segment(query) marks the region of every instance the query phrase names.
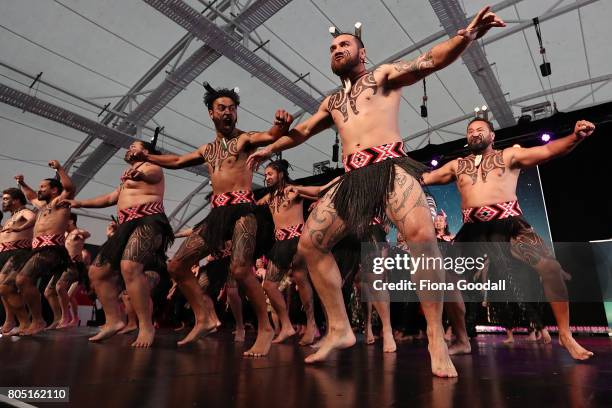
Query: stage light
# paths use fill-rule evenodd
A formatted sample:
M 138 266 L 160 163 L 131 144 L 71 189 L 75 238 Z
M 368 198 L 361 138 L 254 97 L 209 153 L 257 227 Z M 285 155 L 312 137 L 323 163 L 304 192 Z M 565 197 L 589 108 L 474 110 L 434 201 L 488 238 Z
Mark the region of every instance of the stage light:
M 476 107 L 475 106 L 474 111 L 477 116 L 480 111 L 480 108 L 478 107 Z
M 481 108 L 482 111 L 484 112 L 489 108 L 485 105 L 483 105 Z
M 543 133 L 541 137 L 542 141 L 547 142 L 549 142 L 551 138 L 551 135 L 547 133 Z
M 430 163 L 432 167 L 437 167 L 439 163 L 436 159 L 432 159 Z

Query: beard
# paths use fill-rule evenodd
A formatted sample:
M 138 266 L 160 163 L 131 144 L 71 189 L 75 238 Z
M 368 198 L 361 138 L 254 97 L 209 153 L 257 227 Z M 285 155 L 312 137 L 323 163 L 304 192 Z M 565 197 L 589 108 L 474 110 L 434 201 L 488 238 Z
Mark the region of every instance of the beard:
M 37 193 L 37 198 L 38 200 L 47 202 L 49 201 L 49 197 L 48 194 L 45 194 L 39 191 Z
M 348 51 L 344 53 L 344 57 L 338 61 L 333 58 L 331 65 L 331 69 L 334 74 L 340 77 L 348 75 L 359 63 L 359 59 L 358 55 L 353 57 Z
M 479 154 L 483 152 L 485 150 L 492 144 L 492 140 L 491 139 L 486 137 L 481 137 L 483 138 L 477 139 L 478 140 L 472 142 L 468 142 L 468 149 L 474 154 Z
M 126 152 L 124 156 L 124 161 L 129 164 L 130 164 L 134 161 L 130 159 L 130 152 L 129 150 L 127 151 Z

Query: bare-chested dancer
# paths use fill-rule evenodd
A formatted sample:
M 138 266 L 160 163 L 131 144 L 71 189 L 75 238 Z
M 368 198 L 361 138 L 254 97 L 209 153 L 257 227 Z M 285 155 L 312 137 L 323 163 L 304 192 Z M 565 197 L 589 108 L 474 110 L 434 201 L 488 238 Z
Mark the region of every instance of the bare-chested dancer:
M 309 345 L 313 343 L 317 330 L 314 317 L 312 288 L 309 281 L 305 264 L 298 262 L 294 262 L 299 238 L 304 228 L 303 200 L 293 188 L 288 172 L 289 162 L 281 159 L 268 164 L 265 170 L 266 184 L 271 190 L 257 203 L 268 205 L 272 214 L 275 228 L 275 243 L 268 255 L 269 262 L 267 272 L 263 285 L 265 291 L 280 320 L 281 330 L 272 343 L 279 343 L 294 335 L 295 331 L 292 326 L 286 304 L 283 296 L 279 289 L 279 284 L 291 269 L 306 316 L 307 320 L 306 330 L 299 342 L 300 345 Z
M 493 149 L 495 134 L 491 123 L 481 118 L 475 118 L 468 124 L 467 131 L 468 147 L 473 153 L 466 157 L 453 160 L 436 170 L 423 174 L 423 181 L 425 185 L 444 184 L 455 181 L 460 193 L 464 224 L 454 242 L 488 242 L 505 241 L 510 243 L 511 256 L 528 264 L 539 274 L 559 328 L 559 341 L 575 359 L 586 360 L 594 354 L 580 346 L 573 337 L 569 325 L 569 306 L 567 289 L 564 282 L 564 272 L 542 240 L 522 216 L 516 194 L 517 182 L 521 169 L 532 167 L 571 152 L 580 142 L 593 133 L 595 127 L 592 123 L 582 120 L 578 121 L 572 134 L 544 145 L 531 148 L 512 147 L 501 150 Z M 451 347 L 451 351 L 457 353 L 471 352 L 463 321 L 465 310 L 463 302 L 448 304 L 449 317 L 453 323 L 453 330 L 457 336 L 457 343 Z
M 23 300 L 16 287 L 16 277 L 30 255 L 33 232 L 36 216 L 32 211 L 25 207 L 27 201 L 23 193 L 18 188 L 10 188 L 3 191 L 2 200 L 2 211 L 12 214 L 10 218 L 6 221 L 0 232 L 0 294 L 5 311 L 6 318 L 2 328 L 2 335 L 12 335 L 24 332 L 30 324 L 29 315 Z M 19 322 L 19 326 L 15 327 L 15 316 Z
M 70 263 L 67 268 L 61 275 L 58 280 L 52 279 L 47 286 L 44 293 L 52 309 L 54 316 L 54 322 L 46 329 L 60 329 L 70 327 L 74 325 L 74 320 L 70 315 L 70 300 L 68 292 L 72 284 L 80 280 L 87 271 L 83 259 L 83 253 L 85 240 L 90 237 L 90 232 L 77 228 L 76 224 L 77 218 L 77 214 L 71 213 L 66 233 L 65 246 L 68 252 L 70 259 Z
M 398 125 L 398 115 L 402 88 L 419 81 L 429 74 L 445 67 L 457 59 L 472 42 L 483 35 L 492 27 L 504 27 L 504 23 L 486 7 L 480 11 L 467 28 L 459 31 L 457 35 L 410 62 L 399 61 L 393 64 L 385 64 L 370 72 L 365 69 L 366 53 L 362 40 L 350 34 L 342 34 L 335 37 L 329 49 L 332 71 L 341 78 L 344 88 L 325 98 L 318 111 L 272 145 L 254 154 L 249 160 L 251 166 L 277 152 L 293 147 L 335 124 L 341 137 L 344 163 L 346 172 L 340 181 L 324 196 L 308 219 L 298 247 L 298 253 L 304 256 L 314 285 L 323 303 L 329 319 L 329 331 L 317 352 L 307 357 L 306 362 L 310 363 L 325 360 L 331 351 L 352 346 L 355 341 L 342 299 L 340 273 L 330 250 L 339 239 L 349 232 L 362 239 L 373 217 L 388 218 L 410 242 L 417 243 L 421 250 L 414 248 L 413 253 L 422 253 L 428 256 L 439 256 L 428 206 L 423 193 L 415 177 L 422 168 L 406 157 Z M 438 301 L 425 301 L 423 307 L 428 323 L 429 348 L 434 376 L 453 377 L 458 374 L 449 357 L 442 326 L 442 304 Z M 433 271 L 437 276 L 442 271 Z
M 252 348 L 244 352 L 245 356 L 263 356 L 268 353 L 274 333 L 270 325 L 266 311 L 265 295 L 251 270 L 256 250 L 258 226 L 255 214 L 255 201 L 251 189 L 253 173 L 246 165 L 247 157 L 259 146 L 268 144 L 287 131 L 289 114 L 281 110 L 277 111 L 274 125 L 268 133 L 245 132 L 236 128 L 239 95 L 232 90 L 207 88 L 205 103 L 216 130 L 215 140 L 202 146 L 193 152 L 182 156 L 145 154 L 138 157 L 166 168 L 176 169 L 206 164 L 213 188 L 212 208 L 207 217 L 194 227 L 194 231 L 183 243 L 168 265 L 170 273 L 194 310 L 196 325 L 178 345 L 192 342 L 216 327 L 214 320 L 207 319 L 205 306 L 198 282 L 190 270 L 191 266 L 211 253 L 219 254 L 223 249 L 226 241 L 232 240 L 230 271 L 237 281 L 245 288 L 247 296 L 252 303 L 258 320 L 258 332 L 256 341 Z
M 132 347 L 149 347 L 153 343 L 155 331 L 152 321 L 152 305 L 150 293 L 150 284 L 144 271 L 165 271 L 165 252 L 174 239 L 173 231 L 165 214 L 163 204 L 165 184 L 163 170 L 158 166 L 147 162 L 134 160 L 135 155 L 141 153 L 146 154 L 154 150 L 155 146 L 148 142 L 134 141 L 124 156 L 129 166 L 123 173 L 119 187 L 111 193 L 87 200 L 74 200 L 70 202 L 72 208 L 103 208 L 117 205 L 118 217 L 118 226 L 100 250 L 89 270 L 89 277 L 93 288 L 104 309 L 106 320 L 99 333 L 89 339 L 92 341 L 101 341 L 114 335 L 125 327 L 119 303 L 120 284 L 118 272 L 120 271 L 133 308 L 138 318 L 138 335 Z
M 29 309 L 32 316 L 31 324 L 23 335 L 34 335 L 45 329 L 46 324 L 42 316 L 41 301 L 41 295 L 36 285 L 39 278 L 43 278 L 43 282 L 47 283 L 52 279 L 57 279 L 66 269 L 70 260 L 65 245 L 65 235 L 70 217 L 70 208 L 64 201 L 74 198 L 74 187 L 66 172 L 57 160 L 49 161 L 49 166 L 54 169 L 59 177 L 59 181 L 54 178 L 44 179 L 40 184 L 38 192 L 33 191 L 25 182 L 22 175 L 17 175 L 15 179 L 26 197 L 38 210 L 32 241 L 32 252 L 30 257 L 18 274 L 16 280 L 17 287 Z
M 325 98 L 318 111 L 272 145 L 254 154 L 248 161 L 252 166 L 276 152 L 296 146 L 314 135 L 335 124 L 341 137 L 345 173 L 340 181 L 324 196 L 308 219 L 299 244 L 298 253 L 304 256 L 314 285 L 326 309 L 329 322 L 329 331 L 317 352 L 307 357 L 306 362 L 310 363 L 325 360 L 331 351 L 352 346 L 355 341 L 342 299 L 340 273 L 330 250 L 341 237 L 352 232 L 361 240 L 373 217 L 388 218 L 408 240 L 428 250 L 417 252 L 429 256 L 438 256 L 438 252 L 430 214 L 424 195 L 414 176 L 419 174 L 421 167 L 406 157 L 398 125 L 398 115 L 402 88 L 417 82 L 426 76 L 451 64 L 473 41 L 486 33 L 490 28 L 506 26 L 488 7 L 480 11 L 470 24 L 451 39 L 433 47 L 430 51 L 410 62 L 399 61 L 392 64 L 385 64 L 370 72 L 365 69 L 366 51 L 360 38 L 350 34 L 341 34 L 335 37 L 329 49 L 332 71 L 341 78 L 344 88 Z M 442 304 L 435 300 L 422 303 L 428 323 L 429 348 L 434 376 L 453 377 L 457 374 L 448 354 L 441 321 Z

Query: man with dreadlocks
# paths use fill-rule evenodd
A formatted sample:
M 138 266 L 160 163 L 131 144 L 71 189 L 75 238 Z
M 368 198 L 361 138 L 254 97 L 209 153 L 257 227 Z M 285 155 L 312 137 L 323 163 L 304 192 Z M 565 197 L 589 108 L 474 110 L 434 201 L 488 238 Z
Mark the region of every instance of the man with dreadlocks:
M 439 256 L 428 206 L 423 193 L 415 177 L 421 168 L 419 164 L 407 158 L 398 126 L 398 115 L 402 87 L 412 84 L 455 61 L 470 44 L 493 27 L 503 27 L 505 23 L 486 7 L 480 11 L 470 24 L 451 39 L 435 46 L 428 52 L 409 62 L 400 61 L 382 65 L 370 73 L 365 69 L 366 51 L 359 35 L 343 34 L 336 35 L 329 49 L 332 71 L 342 80 L 343 88 L 324 99 L 317 112 L 273 144 L 251 156 L 248 163 L 253 166 L 274 153 L 296 146 L 325 129 L 335 125 L 340 135 L 343 149 L 343 161 L 346 172 L 321 200 L 307 222 L 299 244 L 299 253 L 304 256 L 314 285 L 326 309 L 329 321 L 329 331 L 317 352 L 307 357 L 306 362 L 310 363 L 325 360 L 331 351 L 352 346 L 356 342 L 342 301 L 340 273 L 330 250 L 346 233 L 353 233 L 362 240 L 373 217 L 389 218 L 410 243 L 419 243 L 411 248 L 412 255 Z M 448 354 L 441 322 L 442 304 L 438 299 L 427 298 L 426 293 L 421 292 L 420 296 L 428 323 L 429 348 L 434 376 L 453 377 L 457 374 Z M 418 271 L 415 277 L 419 280 L 425 272 L 428 278 L 438 279 L 443 271 Z
M 70 200 L 71 208 L 103 208 L 117 205 L 118 215 L 118 226 L 116 230 L 101 247 L 89 271 L 89 277 L 93 288 L 104 309 L 106 320 L 99 333 L 89 339 L 91 341 L 100 341 L 113 336 L 125 327 L 119 303 L 120 283 L 118 273 L 120 271 L 133 308 L 138 319 L 138 335 L 131 347 L 150 347 L 154 341 L 155 330 L 152 320 L 152 304 L 150 294 L 151 288 L 144 271 L 165 272 L 165 252 L 174 239 L 173 231 L 164 212 L 163 202 L 165 185 L 162 168 L 152 163 L 136 160 L 137 155 L 155 152 L 155 137 L 153 142 L 135 141 L 131 144 L 125 155 L 125 159 L 129 166 L 123 173 L 119 187 L 111 193 L 85 200 Z
M 275 228 L 275 242 L 268 255 L 269 263 L 263 286 L 272 306 L 279 317 L 282 329 L 273 342 L 279 343 L 295 334 L 284 299 L 279 289 L 279 284 L 291 268 L 307 319 L 306 329 L 299 343 L 301 345 L 308 345 L 313 343 L 317 330 L 314 315 L 312 290 L 304 263 L 294 260 L 297 250 L 297 245 L 304 226 L 304 215 L 303 200 L 294 188 L 288 172 L 289 164 L 286 160 L 281 159 L 269 163 L 265 170 L 266 185 L 271 189 L 258 203 L 268 205 L 272 214 Z
M 216 136 L 214 140 L 183 156 L 171 155 L 157 155 L 141 152 L 135 153 L 135 157 L 169 169 L 177 169 L 203 164 L 207 166 L 213 190 L 211 210 L 207 217 L 195 226 L 193 232 L 183 243 L 168 265 L 170 273 L 189 302 L 195 314 L 196 325 L 178 345 L 193 342 L 216 327 L 216 323 L 207 317 L 206 309 L 197 280 L 191 272 L 191 267 L 201 259 L 212 253 L 216 256 L 222 252 L 226 241 L 231 240 L 230 272 L 245 289 L 248 297 L 252 303 L 258 320 L 258 332 L 256 340 L 252 348 L 244 352 L 245 356 L 261 357 L 268 353 L 274 333 L 268 319 L 264 292 L 251 270 L 255 255 L 262 250 L 256 247 L 269 241 L 261 235 L 263 231 L 256 218 L 254 195 L 251 189 L 253 173 L 246 165 L 247 158 L 257 147 L 269 144 L 286 132 L 293 119 L 286 111 L 277 110 L 274 125 L 268 133 L 243 131 L 236 128 L 237 112 L 240 101 L 237 91 L 228 89 L 215 89 L 206 83 L 207 92 L 204 99 L 209 115 L 215 126 Z

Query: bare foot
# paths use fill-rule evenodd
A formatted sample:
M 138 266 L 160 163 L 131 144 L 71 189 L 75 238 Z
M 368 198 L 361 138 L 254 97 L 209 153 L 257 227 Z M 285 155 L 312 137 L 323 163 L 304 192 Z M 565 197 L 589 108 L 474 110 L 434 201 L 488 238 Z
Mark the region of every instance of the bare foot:
M 505 344 L 510 344 L 514 343 L 514 339 L 513 336 L 510 336 L 508 337 L 501 342 Z
M 18 327 L 13 327 L 11 330 L 5 333 L 3 332 L 2 334 L 5 336 L 14 336 L 19 335 L 20 332 L 20 328 Z
M 450 358 L 447 346 L 442 333 L 441 332 L 439 337 L 430 340 L 428 346 L 428 350 L 430 354 L 432 367 L 432 372 L 434 376 L 445 378 L 450 378 L 459 376 Z
M 319 340 L 315 342 L 310 345 L 311 348 L 316 350 L 320 348 L 321 346 L 321 345 L 325 339 L 325 336 L 324 336 L 319 339 Z
M 236 328 L 236 329 L 233 334 L 234 334 L 234 342 L 244 342 L 245 340 L 245 328 L 243 327 L 241 328 Z
M 181 321 L 180 326 L 179 326 L 173 329 L 176 332 L 181 331 L 185 328 L 185 324 L 186 323 L 182 322 Z
M 177 342 L 177 346 L 182 346 L 196 341 L 199 339 L 217 331 L 217 327 L 214 321 L 211 326 L 207 326 L 203 323 L 197 323 L 184 339 Z
M 43 329 L 45 330 L 52 330 L 57 329 L 60 323 L 60 320 L 55 320 L 57 321 L 54 321 L 48 326 Z
M 131 345 L 132 347 L 139 348 L 146 348 L 150 347 L 153 343 L 155 333 L 155 329 L 153 325 L 148 326 L 150 327 L 140 327 L 137 338 Z
M 325 360 L 331 352 L 337 349 L 343 349 L 348 348 L 354 345 L 356 341 L 355 335 L 349 326 L 343 329 L 337 330 L 330 328 L 324 339 L 321 340 L 320 346 L 316 352 L 304 358 L 306 363 L 316 363 Z
M 383 335 L 383 352 L 388 353 L 393 353 L 396 351 L 397 347 L 393 336 L 391 332 L 387 333 L 389 334 L 385 333 Z
M 67 327 L 70 328 L 78 327 L 80 324 L 80 319 L 74 319 L 69 322 Z
M 136 323 L 134 323 L 128 322 L 128 324 L 116 333 L 119 334 L 127 334 L 132 332 L 138 329 L 138 327 Z
M 536 342 L 537 340 L 536 334 L 535 330 L 531 332 L 530 332 L 526 340 L 530 342 Z
M 16 322 L 7 320 L 3 325 L 1 331 L 2 334 L 7 334 L 12 331 L 15 327 L 15 323 Z
M 29 326 L 32 324 L 29 322 L 25 322 L 27 323 L 21 324 L 19 325 L 17 335 L 20 336 L 24 336 L 29 328 Z
M 541 330 L 541 338 L 544 344 L 550 344 L 552 341 L 551 337 L 547 329 L 545 329 L 545 328 Z
M 456 342 L 452 344 L 448 347 L 448 351 L 449 355 L 456 355 L 467 354 L 471 353 L 471 344 L 467 341 L 456 341 Z
M 250 357 L 261 357 L 267 355 L 269 351 L 274 335 L 274 330 L 258 330 L 258 334 L 255 342 L 253 346 L 248 350 L 243 353 L 243 356 Z
M 293 327 L 289 326 L 290 327 L 286 330 L 283 328 L 279 334 L 272 341 L 272 343 L 276 344 L 284 342 L 284 341 L 290 337 L 294 336 L 296 333 Z
M 45 330 L 46 326 L 46 322 L 43 320 L 39 321 L 32 321 L 28 328 L 24 331 L 23 335 L 29 336 L 30 335 L 35 335 Z
M 595 355 L 590 351 L 589 351 L 578 344 L 570 333 L 569 335 L 559 335 L 559 344 L 568 350 L 568 351 L 572 357 L 577 360 L 586 360 Z
M 307 325 L 304 331 L 303 335 L 300 340 L 299 343 L 300 346 L 304 346 L 313 344 L 315 338 L 320 337 L 320 334 L 316 325 Z
M 113 324 L 106 324 L 102 326 L 100 332 L 94 336 L 90 337 L 88 341 L 95 342 L 101 341 L 111 337 L 117 334 L 120 330 L 124 328 L 125 324 L 122 320 L 118 322 Z
M 71 326 L 69 326 L 71 322 L 69 319 L 65 319 L 60 321 L 56 328 L 58 329 L 62 329 L 70 327 Z

